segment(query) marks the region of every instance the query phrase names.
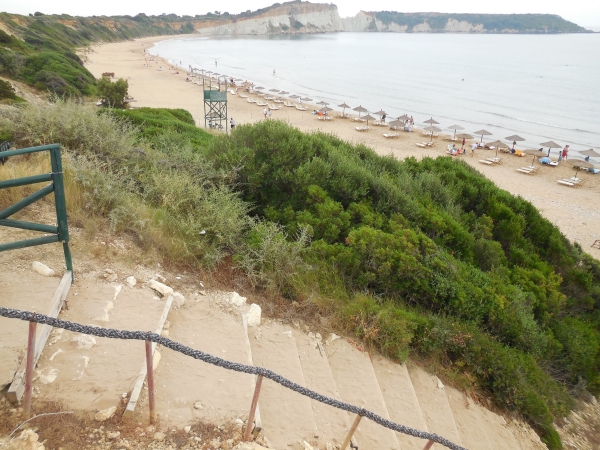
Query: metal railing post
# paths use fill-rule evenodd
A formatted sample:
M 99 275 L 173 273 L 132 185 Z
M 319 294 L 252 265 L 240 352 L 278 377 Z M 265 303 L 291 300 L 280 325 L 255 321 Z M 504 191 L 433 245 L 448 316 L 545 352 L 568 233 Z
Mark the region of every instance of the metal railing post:
M 37 324 L 34 320 L 36 314 L 32 314 L 29 324 L 28 343 L 26 361 L 25 384 L 25 390 L 23 406 L 23 411 L 24 415 L 29 416 L 31 411 L 32 383 L 35 347 L 35 342 L 36 328 Z
M 155 403 L 154 380 L 153 371 L 153 364 L 152 345 L 151 341 L 147 340 L 145 342 L 146 363 L 147 367 L 148 396 L 149 400 L 150 422 L 152 425 L 156 420 Z
M 346 449 L 352 438 L 363 416 L 361 415 L 357 415 L 353 424 L 352 425 L 341 446 L 341 450 L 346 450 Z
M 249 415 L 245 431 L 243 441 L 246 442 L 249 440 L 254 420 L 257 405 L 262 383 L 263 378 L 263 374 L 259 374 L 257 379 L 254 393 L 252 401 Z
M 424 448 L 422 449 L 425 450 L 429 450 L 433 445 L 435 443 L 431 440 L 429 440 L 426 444 Z

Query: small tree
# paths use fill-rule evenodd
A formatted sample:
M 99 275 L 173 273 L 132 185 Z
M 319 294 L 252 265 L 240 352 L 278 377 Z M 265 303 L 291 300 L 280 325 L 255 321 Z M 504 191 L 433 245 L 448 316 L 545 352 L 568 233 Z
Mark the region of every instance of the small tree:
M 107 77 L 103 77 L 98 83 L 98 93 L 104 106 L 115 108 L 125 108 L 125 103 L 124 101 L 128 94 L 128 82 L 121 78 L 114 82 L 113 82 Z
M 16 95 L 15 91 L 13 87 L 9 82 L 2 80 L 0 80 L 0 100 L 5 99 L 12 99 L 12 100 L 16 99 Z

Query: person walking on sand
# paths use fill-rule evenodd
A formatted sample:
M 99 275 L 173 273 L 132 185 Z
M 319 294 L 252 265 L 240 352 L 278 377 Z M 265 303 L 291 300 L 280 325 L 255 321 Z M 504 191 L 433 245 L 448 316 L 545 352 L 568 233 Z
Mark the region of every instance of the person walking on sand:
M 569 145 L 566 145 L 563 150 L 562 153 L 562 159 L 567 160 L 568 158 Z
M 477 145 L 474 141 L 472 144 L 471 142 L 471 157 L 474 157 L 475 151 L 476 147 L 477 149 Z
M 231 118 L 230 121 L 230 127 L 231 131 L 233 131 L 235 127 L 235 122 L 233 118 Z
M 265 108 L 263 108 L 263 114 L 265 120 L 267 117 L 267 109 Z
M 464 148 L 466 142 L 466 140 L 464 137 L 462 141 L 461 149 L 465 149 Z

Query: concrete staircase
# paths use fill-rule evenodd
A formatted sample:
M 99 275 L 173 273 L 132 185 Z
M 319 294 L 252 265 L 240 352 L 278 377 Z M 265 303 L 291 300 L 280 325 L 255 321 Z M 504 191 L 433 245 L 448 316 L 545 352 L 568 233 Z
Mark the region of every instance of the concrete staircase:
M 372 411 L 393 421 L 419 430 L 433 432 L 469 449 L 486 450 L 524 450 L 545 448 L 518 441 L 502 417 L 478 405 L 457 390 L 443 385 L 439 379 L 416 367 L 394 363 L 380 356 L 371 356 L 351 340 L 332 335 L 325 339 L 317 334 L 303 332 L 299 327 L 266 319 L 257 327 L 246 327 L 242 315 L 248 308 L 246 304 L 234 305 L 228 299 L 230 294 L 220 293 L 186 300 L 185 305 L 171 310 L 165 327 L 170 339 L 230 361 L 264 367 L 314 391 Z M 162 422 L 183 427 L 198 419 L 205 419 L 217 424 L 247 419 L 254 388 L 254 376 L 225 370 L 159 347 L 160 361 L 155 370 L 157 410 Z M 263 382 L 259 402 L 260 421 L 263 434 L 277 450 L 290 449 L 305 450 L 305 442 L 315 449 L 333 449 L 342 442 L 355 416 L 295 393 L 266 378 Z M 116 298 L 110 325 L 125 329 L 130 328 L 135 312 L 141 309 L 133 303 L 135 293 L 146 309 L 151 308 L 156 319 L 163 305 L 146 290 L 124 290 L 117 299 L 112 287 L 103 287 L 103 290 L 94 289 L 98 311 L 87 311 L 86 318 L 98 313 L 108 298 Z M 363 417 L 352 441 L 361 450 L 421 450 L 427 441 L 391 431 Z M 144 364 L 141 344 L 133 343 L 126 353 L 135 355 L 132 367 L 124 378 L 133 384 L 138 368 Z M 83 320 L 76 313 L 80 307 L 90 309 L 92 295 L 81 285 L 78 299 L 66 315 Z M 63 397 L 66 407 L 94 408 L 99 403 L 83 398 L 75 405 L 73 398 Z M 48 356 L 58 347 L 51 347 L 38 365 L 42 372 L 55 363 Z M 106 352 L 104 341 L 99 340 L 95 349 L 99 356 L 91 355 L 92 362 Z M 147 404 L 142 397 L 135 414 L 147 417 Z M 119 310 L 129 304 L 128 315 L 117 322 Z M 107 388 L 118 398 L 128 387 Z M 64 353 L 71 352 L 75 361 L 80 350 L 67 348 L 67 340 Z M 153 329 L 149 322 L 135 326 L 140 329 Z M 113 367 L 116 373 L 124 363 L 120 362 Z M 444 448 L 437 444 L 432 447 L 438 450 Z M 90 395 L 98 390 L 89 387 Z M 96 382 L 91 375 L 88 383 Z

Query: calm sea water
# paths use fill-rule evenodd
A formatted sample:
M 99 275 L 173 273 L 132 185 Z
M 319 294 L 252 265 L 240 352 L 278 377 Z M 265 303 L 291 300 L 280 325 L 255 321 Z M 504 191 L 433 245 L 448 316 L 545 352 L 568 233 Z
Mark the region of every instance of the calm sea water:
M 553 140 L 562 145 L 570 144 L 573 151 L 600 147 L 600 35 L 478 35 L 444 34 L 346 33 L 314 35 L 220 37 L 167 40 L 159 43 L 150 51 L 186 68 L 190 65 L 249 80 L 262 85 L 329 102 L 333 106 L 345 102 L 353 107 L 361 104 L 372 112 L 384 109 L 391 118 L 406 113 L 414 116 L 416 125 L 433 116 L 443 128 L 456 124 L 463 126 L 468 134 L 483 128 L 493 133 L 487 140 L 501 139 L 512 134 L 519 134 L 527 139 L 523 146 L 537 149 L 542 141 Z

